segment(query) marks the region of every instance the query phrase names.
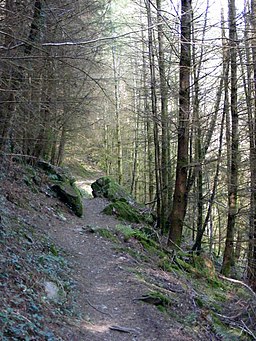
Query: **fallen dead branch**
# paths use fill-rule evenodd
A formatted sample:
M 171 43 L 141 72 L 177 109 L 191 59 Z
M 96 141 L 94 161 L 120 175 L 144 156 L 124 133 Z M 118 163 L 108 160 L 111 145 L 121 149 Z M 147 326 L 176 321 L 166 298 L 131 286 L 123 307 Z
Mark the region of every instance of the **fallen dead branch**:
M 241 285 L 247 288 L 256 300 L 256 293 L 252 290 L 250 286 L 243 282 L 239 280 L 234 279 L 227 277 L 224 276 L 220 274 L 217 276 L 222 279 L 228 281 L 232 283 Z
M 110 326 L 109 329 L 125 333 L 138 333 L 138 330 L 131 328 L 130 328 L 114 325 L 115 326 Z

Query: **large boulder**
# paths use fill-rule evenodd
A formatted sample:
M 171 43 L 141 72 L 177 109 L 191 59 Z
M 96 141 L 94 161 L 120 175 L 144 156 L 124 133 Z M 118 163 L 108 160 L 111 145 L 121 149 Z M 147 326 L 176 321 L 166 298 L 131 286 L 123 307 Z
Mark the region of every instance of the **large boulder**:
M 47 162 L 43 161 L 38 161 L 37 164 L 38 167 L 44 170 L 44 171 L 48 176 L 49 181 L 51 184 L 51 189 L 56 193 L 57 197 L 67 205 L 77 216 L 81 217 L 83 213 L 83 208 L 82 197 L 79 190 L 75 184 L 75 180 L 68 172 L 68 171 L 60 167 L 57 167 Z
M 111 201 L 122 200 L 123 200 L 130 204 L 135 204 L 135 201 L 130 194 L 125 191 L 125 189 L 112 179 L 109 177 L 105 176 L 98 179 L 91 185 L 92 189 L 92 193 L 94 197 L 97 197 L 106 198 Z
M 143 223 L 153 224 L 154 220 L 153 216 L 149 210 L 143 205 L 138 204 L 135 200 L 125 189 L 112 179 L 109 177 L 101 177 L 94 182 L 91 186 L 93 191 L 92 190 L 93 197 L 100 197 L 108 199 L 111 203 L 103 210 L 104 213 L 110 215 L 114 215 L 120 219 L 134 223 Z
M 79 191 L 74 184 L 70 185 L 72 184 L 65 182 L 58 182 L 60 183 L 56 183 L 51 186 L 52 190 L 57 194 L 58 198 L 71 208 L 72 211 L 80 218 L 83 214 L 83 206 L 81 196 Z
M 71 183 L 72 185 L 75 181 L 75 179 L 69 172 L 69 170 L 64 168 L 55 166 L 48 162 L 42 160 L 38 160 L 36 164 L 36 166 L 43 170 L 48 176 L 50 180 L 60 181 L 63 182 L 67 181 Z

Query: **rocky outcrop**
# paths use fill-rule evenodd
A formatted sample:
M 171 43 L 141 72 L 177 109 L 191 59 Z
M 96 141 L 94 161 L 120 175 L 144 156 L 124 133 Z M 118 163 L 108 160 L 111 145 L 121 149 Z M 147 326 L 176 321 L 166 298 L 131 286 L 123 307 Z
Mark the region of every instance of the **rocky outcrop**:
M 51 186 L 52 190 L 56 193 L 60 200 L 64 202 L 67 206 L 69 206 L 74 213 L 80 218 L 83 214 L 83 207 L 80 193 L 79 191 L 74 184 L 70 185 L 72 184 L 65 182 L 58 182 L 60 183 L 56 183 Z
M 135 200 L 125 189 L 112 179 L 109 177 L 103 177 L 96 180 L 91 186 L 93 191 L 92 193 L 94 197 L 100 197 L 108 199 L 111 202 L 103 211 L 105 214 L 117 216 L 119 219 L 134 223 L 144 223 L 153 224 L 154 220 L 153 216 L 149 210 L 143 205 L 138 204 Z
M 42 161 L 38 161 L 37 166 L 42 169 L 48 176 L 52 191 L 54 191 L 59 199 L 65 203 L 79 218 L 83 215 L 83 208 L 82 197 L 79 190 L 75 184 L 75 180 L 64 168 L 54 166 L 49 163 Z
M 131 195 L 129 195 L 125 189 L 112 179 L 109 177 L 105 176 L 98 179 L 91 185 L 92 189 L 92 193 L 94 197 L 99 197 L 106 198 L 111 201 L 121 200 L 125 201 L 130 204 L 135 204 L 135 200 L 133 199 Z
M 48 162 L 42 160 L 38 160 L 36 164 L 36 166 L 43 170 L 48 176 L 51 180 L 54 180 L 63 182 L 67 181 L 70 182 L 71 186 L 73 183 L 74 185 L 75 179 L 69 172 L 68 169 L 67 169 L 60 167 L 55 166 Z

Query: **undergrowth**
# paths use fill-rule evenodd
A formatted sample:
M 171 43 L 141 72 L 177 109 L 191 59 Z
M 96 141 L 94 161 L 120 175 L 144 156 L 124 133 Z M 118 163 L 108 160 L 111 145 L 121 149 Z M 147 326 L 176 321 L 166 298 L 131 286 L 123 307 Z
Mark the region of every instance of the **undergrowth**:
M 143 299 L 146 303 L 150 303 L 156 305 L 158 309 L 168 314 L 187 328 L 193 328 L 194 332 L 200 330 L 200 325 L 205 320 L 215 335 L 223 340 L 254 340 L 254 317 L 256 304 L 250 305 L 251 298 L 243 287 L 235 288 L 234 285 L 219 278 L 213 263 L 210 258 L 205 255 L 199 256 L 181 251 L 177 252 L 173 252 L 163 247 L 147 233 L 141 228 L 134 228 L 130 225 L 118 224 L 114 231 L 100 232 L 101 235 L 116 242 L 117 237 L 119 241 L 118 251 L 127 253 L 140 262 L 151 263 L 153 267 L 158 266 L 159 271 L 164 271 L 165 277 L 161 278 L 160 274 L 154 277 L 143 270 L 133 269 L 139 279 L 143 281 L 152 291 Z M 180 292 L 175 288 L 170 288 L 170 283 L 164 278 L 167 276 L 174 279 L 179 279 L 182 284 Z M 189 311 L 192 304 L 195 308 L 194 312 Z M 166 293 L 172 293 L 172 300 Z M 234 311 L 230 311 L 230 307 L 234 307 Z M 239 302 L 240 306 L 235 303 Z
M 61 336 L 55 335 L 50 326 L 53 325 L 73 313 L 72 308 L 72 295 L 68 295 L 73 285 L 69 278 L 70 271 L 66 260 L 62 252 L 49 240 L 38 233 L 33 227 L 29 226 L 15 218 L 11 218 L 6 215 L 1 214 L 4 227 L 1 234 L 0 253 L 1 272 L 0 275 L 0 285 L 2 296 L 0 303 L 0 339 L 4 341 L 11 340 L 61 340 Z M 44 288 L 44 284 L 46 280 L 55 283 L 59 290 L 59 300 L 52 300 L 47 297 Z

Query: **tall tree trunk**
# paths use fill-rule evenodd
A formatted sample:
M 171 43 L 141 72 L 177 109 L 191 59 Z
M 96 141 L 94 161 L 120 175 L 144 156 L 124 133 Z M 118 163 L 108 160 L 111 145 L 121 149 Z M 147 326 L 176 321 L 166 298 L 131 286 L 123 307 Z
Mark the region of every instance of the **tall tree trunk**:
M 223 68 L 219 86 L 217 91 L 216 98 L 216 102 L 214 108 L 214 116 L 216 120 L 219 111 L 220 103 L 224 86 L 224 102 L 220 133 L 219 138 L 218 156 L 215 174 L 207 211 L 204 221 L 202 215 L 200 218 L 200 214 L 202 214 L 202 204 L 198 203 L 198 213 L 197 230 L 196 239 L 194 244 L 192 248 L 192 251 L 200 252 L 201 250 L 202 239 L 211 216 L 212 210 L 217 189 L 222 152 L 223 132 L 225 119 L 227 115 L 228 111 L 228 89 L 229 81 L 228 77 L 229 73 L 229 59 L 226 53 L 226 47 L 224 25 L 224 18 L 222 18 L 222 27 L 223 49 Z M 199 143 L 198 150 L 199 148 L 198 155 L 205 158 L 206 153 L 210 143 L 211 138 L 207 137 L 205 146 L 203 150 L 199 149 L 200 147 Z M 198 175 L 198 180 L 200 188 L 200 194 L 198 199 L 202 198 L 202 171 L 200 171 Z
M 168 150 L 169 149 L 168 136 L 168 90 L 166 76 L 166 72 L 163 41 L 164 35 L 162 23 L 163 20 L 161 10 L 162 12 L 162 0 L 156 0 L 157 12 L 158 34 L 158 52 L 159 56 L 158 61 L 159 66 L 160 84 L 161 113 L 161 123 L 162 129 L 161 142 L 161 185 L 162 183 L 161 192 L 161 210 L 160 227 L 162 232 L 166 232 L 167 223 L 168 201 L 168 172 L 170 172 L 170 163 L 168 158 L 170 154 Z
M 251 0 L 251 14 L 252 38 L 252 50 L 253 72 L 253 88 L 254 92 L 253 115 L 250 108 L 248 112 L 249 114 L 250 144 L 250 157 L 251 179 L 250 219 L 249 239 L 248 254 L 248 267 L 247 274 L 248 282 L 256 293 L 256 44 L 256 4 L 255 0 Z M 247 104 L 251 107 L 251 101 Z M 250 76 L 248 75 L 248 81 L 250 81 Z M 252 99 L 251 95 L 249 92 L 250 99 Z M 249 88 L 250 93 L 252 88 Z M 250 72 L 248 68 L 248 74 Z
M 35 43 L 39 36 L 40 30 L 42 6 L 42 0 L 35 0 L 34 7 L 34 11 L 32 23 L 31 23 L 29 35 L 26 43 L 24 48 L 24 52 L 26 55 L 30 55 L 33 47 L 34 42 Z
M 142 94 L 143 100 L 143 110 L 145 114 L 145 124 L 144 128 L 145 134 L 144 146 L 145 154 L 144 163 L 146 171 L 144 177 L 145 181 L 144 188 L 144 202 L 148 201 L 152 203 L 154 199 L 154 192 L 155 188 L 154 181 L 154 151 L 152 131 L 152 114 L 150 111 L 149 97 L 148 84 L 147 74 L 148 72 L 146 56 L 147 54 L 146 48 L 144 30 L 142 30 L 141 34 L 142 48 L 142 80 L 143 90 Z M 144 29 L 143 24 L 142 27 Z
M 134 195 L 136 199 L 136 193 L 135 188 L 137 176 L 138 161 L 139 143 L 139 118 L 138 109 L 137 98 L 139 95 L 136 90 L 136 81 L 134 78 L 134 86 L 135 84 L 134 91 L 134 114 L 136 115 L 135 120 L 134 136 L 133 147 L 132 159 L 133 159 L 132 169 L 131 180 L 131 186 L 130 193 Z
M 187 177 L 188 155 L 189 128 L 190 108 L 190 78 L 191 56 L 191 19 L 192 15 L 191 0 L 181 0 L 181 40 L 180 63 L 180 77 L 179 108 L 178 139 L 177 164 L 176 165 L 176 177 L 172 210 L 170 216 L 170 228 L 168 242 L 170 246 L 175 247 L 181 243 L 183 225 L 186 211 L 187 195 Z
M 221 273 L 227 276 L 230 275 L 231 269 L 234 264 L 234 234 L 237 209 L 237 200 L 238 178 L 238 155 L 239 151 L 238 149 L 239 145 L 238 132 L 238 121 L 237 98 L 237 55 L 236 32 L 236 17 L 235 0 L 229 0 L 229 43 L 231 44 L 230 49 L 231 77 L 231 119 L 232 123 L 231 126 L 232 130 L 231 135 L 231 155 L 230 180 L 228 194 L 228 213 L 227 232 L 222 266 Z
M 192 54 L 193 66 L 194 95 L 193 102 L 193 124 L 195 131 L 195 160 L 197 164 L 192 173 L 196 173 L 192 177 L 197 176 L 197 233 L 201 233 L 203 226 L 203 173 L 202 166 L 203 160 L 203 156 L 202 139 L 202 132 L 200 112 L 200 96 L 199 98 L 200 90 L 200 86 L 199 82 L 201 74 L 201 69 L 203 58 L 204 44 L 207 21 L 209 2 L 208 0 L 206 9 L 205 13 L 204 24 L 202 34 L 201 47 L 199 56 L 196 55 L 196 51 L 195 44 L 193 44 Z M 195 40 L 195 25 L 192 25 L 192 31 L 193 43 Z M 192 140 L 190 144 L 192 149 L 193 145 Z M 190 180 L 187 181 L 190 182 Z
M 122 141 L 121 134 L 120 113 L 120 97 L 119 80 L 118 69 L 116 52 L 115 47 L 112 47 L 113 70 L 114 81 L 114 85 L 115 107 L 116 129 L 117 156 L 117 176 L 118 182 L 121 186 L 123 182 L 123 158 Z
M 156 84 L 155 63 L 155 54 L 153 42 L 154 42 L 153 35 L 151 11 L 151 1 L 145 0 L 146 8 L 147 12 L 148 28 L 149 26 L 148 33 L 148 42 L 149 54 L 150 72 L 151 94 L 151 106 L 153 121 L 154 150 L 155 152 L 155 178 L 156 186 L 157 218 L 157 226 L 160 227 L 161 209 L 161 199 L 160 195 L 161 195 L 160 191 L 161 187 L 161 178 L 159 173 L 160 167 L 160 159 L 159 136 L 158 127 L 157 104 Z

